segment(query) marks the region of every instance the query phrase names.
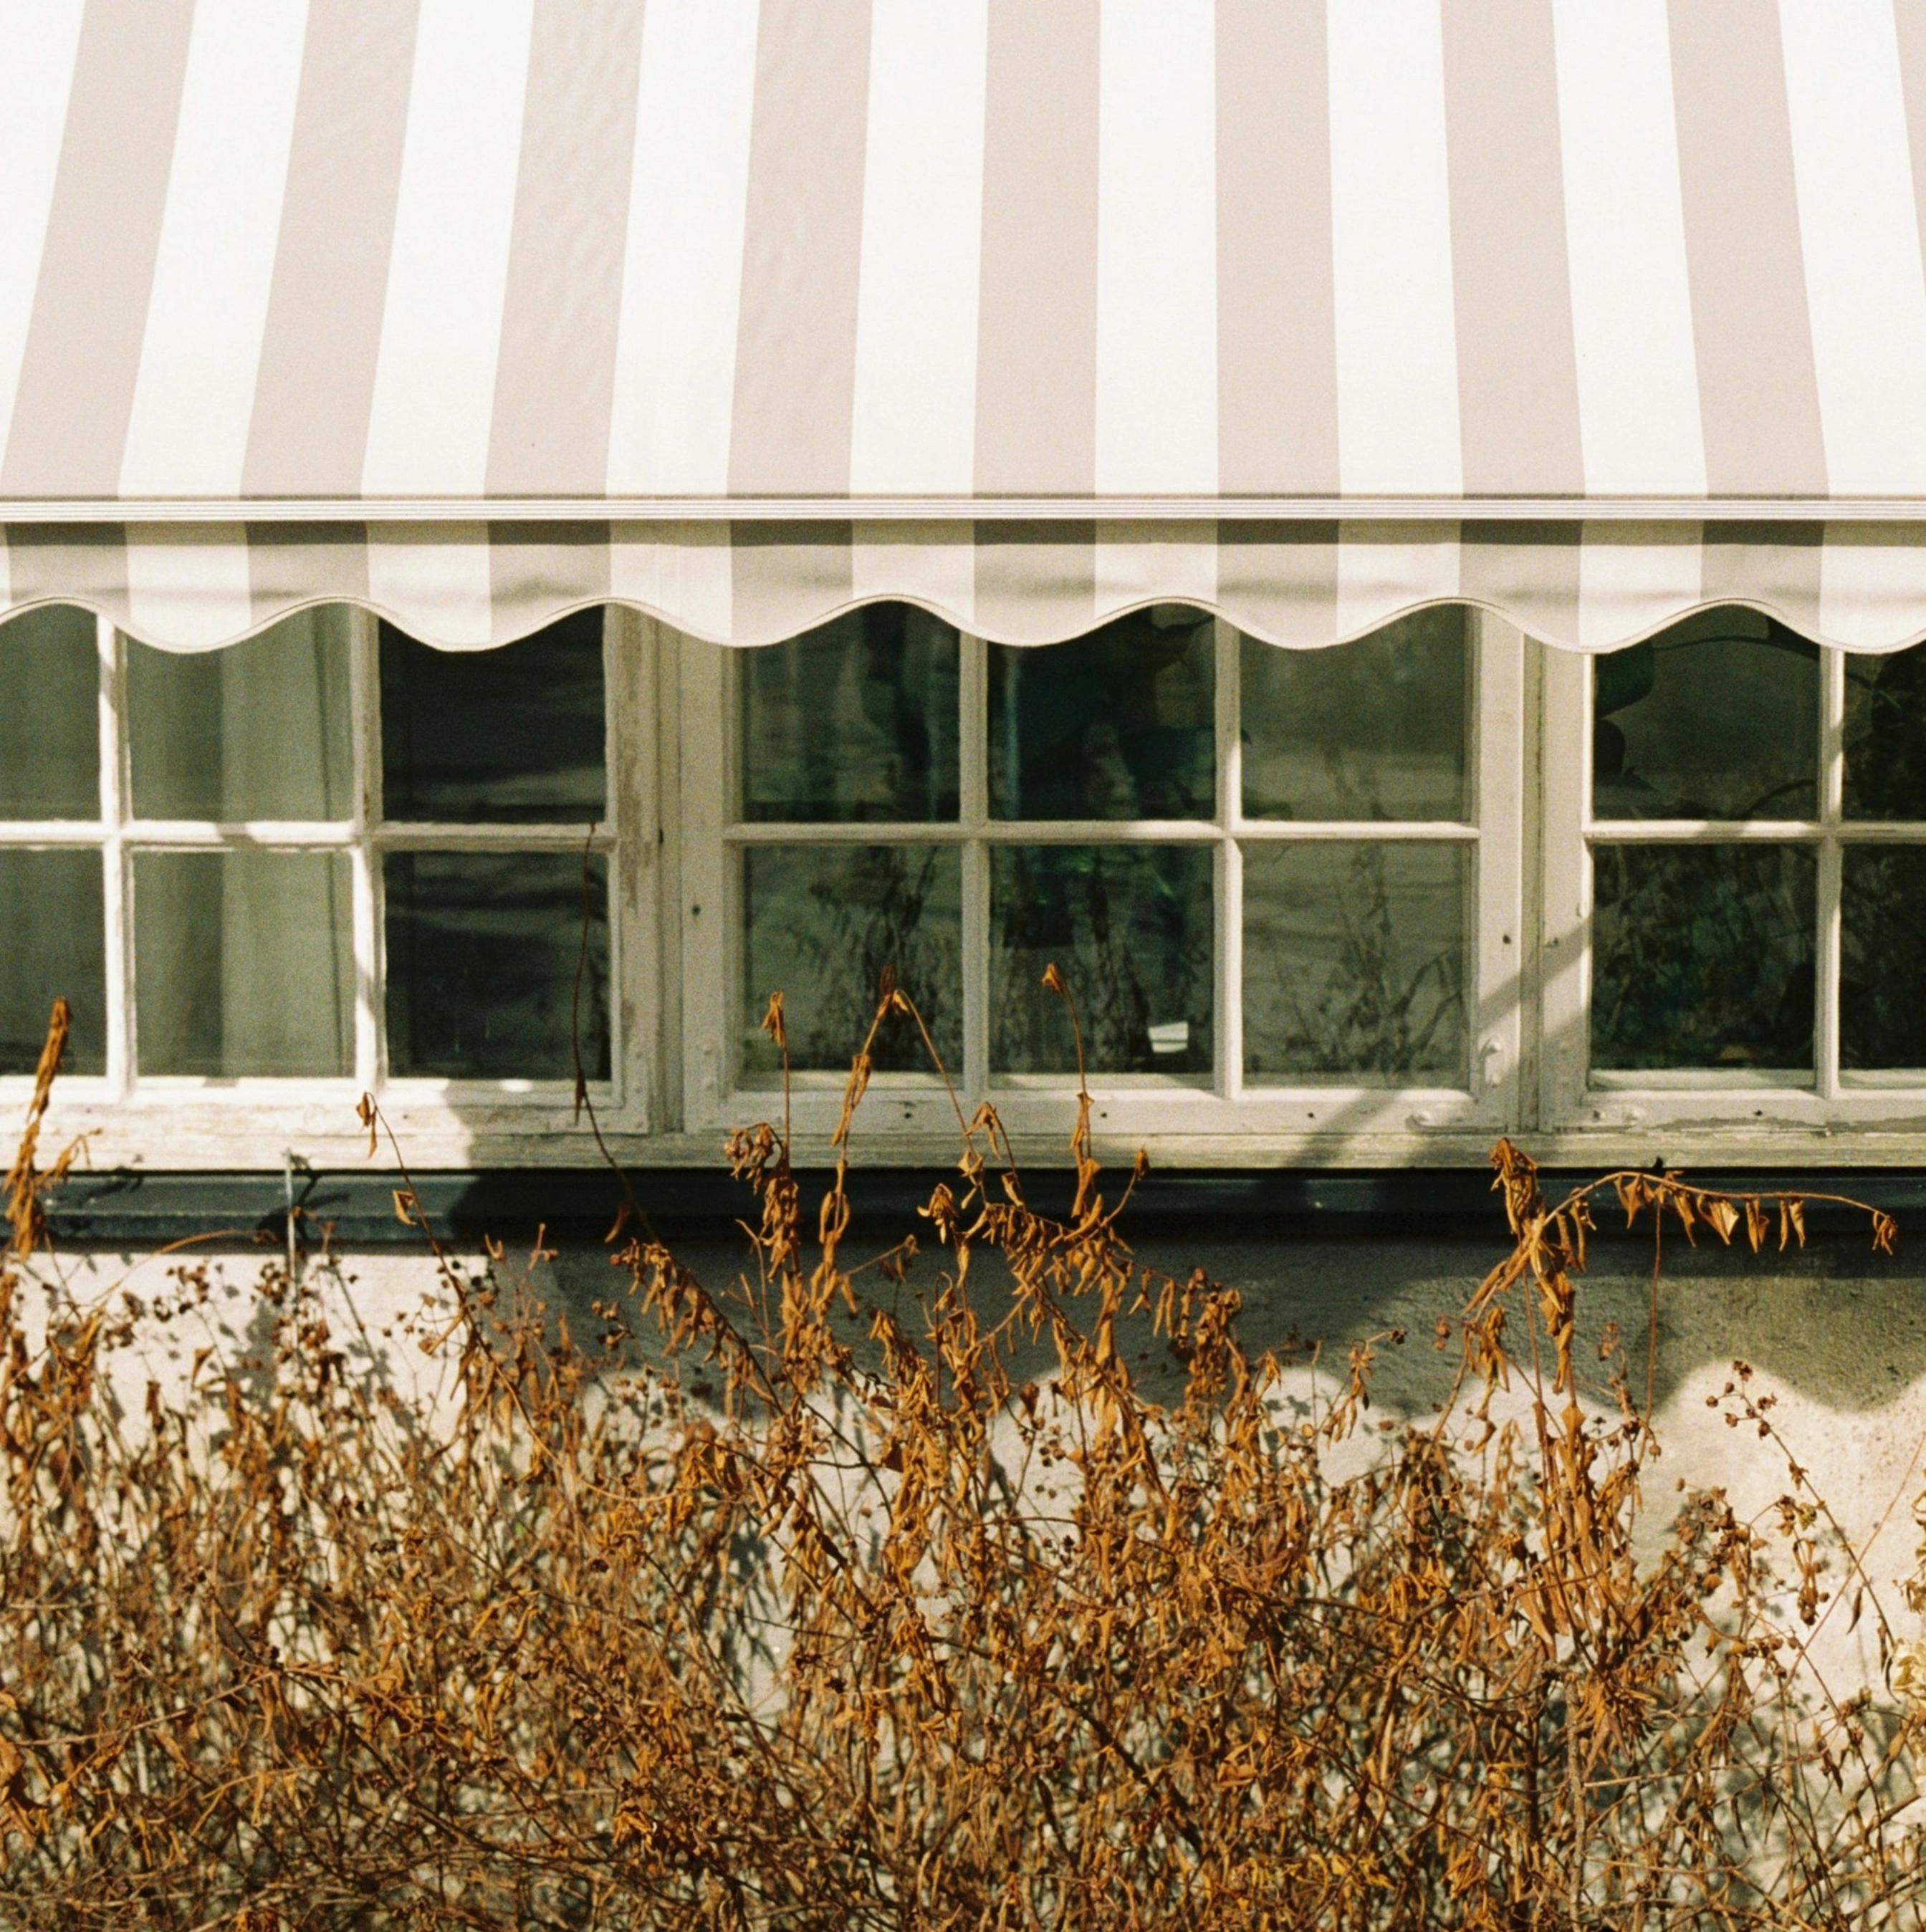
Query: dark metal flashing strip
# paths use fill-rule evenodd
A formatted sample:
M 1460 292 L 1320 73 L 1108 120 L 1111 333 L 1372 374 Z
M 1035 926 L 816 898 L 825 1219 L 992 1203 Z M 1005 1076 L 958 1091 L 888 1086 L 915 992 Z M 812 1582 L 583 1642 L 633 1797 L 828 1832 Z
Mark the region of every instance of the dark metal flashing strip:
M 1174 1171 L 1149 1174 L 1137 1184 L 1124 1227 L 1146 1234 L 1202 1224 L 1198 1232 L 1354 1235 L 1375 1231 L 1502 1236 L 1504 1223 L 1487 1168 L 1366 1170 Z M 57 1243 L 145 1250 L 186 1240 L 228 1248 L 280 1243 L 285 1231 L 284 1180 L 275 1173 L 235 1172 L 77 1174 L 50 1200 L 50 1228 Z M 414 1178 L 436 1231 L 471 1244 L 485 1234 L 524 1242 L 539 1227 L 569 1243 L 599 1242 L 614 1221 L 623 1196 L 614 1176 L 596 1169 L 502 1169 L 419 1174 Z M 399 1177 L 378 1172 L 299 1173 L 295 1184 L 304 1238 L 341 1247 L 422 1246 L 422 1235 L 398 1216 L 393 1194 Z M 720 1232 L 756 1211 L 748 1188 L 712 1168 L 640 1170 L 629 1177 L 641 1205 L 664 1234 Z M 1897 1216 L 1903 1234 L 1926 1222 L 1926 1171 L 1879 1170 L 1820 1174 L 1705 1170 L 1690 1174 L 1699 1184 L 1741 1192 L 1810 1190 L 1859 1198 Z M 911 1223 L 935 1186 L 958 1184 L 954 1169 L 858 1171 L 848 1184 L 858 1222 Z M 1065 1172 L 1044 1170 L 1026 1174 L 1026 1198 L 1041 1211 L 1061 1214 L 1068 1207 L 1073 1181 Z M 799 1171 L 807 1226 L 831 1179 L 828 1170 Z M 1547 1171 L 1543 1182 L 1552 1197 L 1586 1176 Z M 1113 1201 L 1127 1178 L 1122 1170 L 1105 1177 L 1104 1196 Z M 1839 1216 L 1813 1215 L 1813 1226 L 1830 1226 Z

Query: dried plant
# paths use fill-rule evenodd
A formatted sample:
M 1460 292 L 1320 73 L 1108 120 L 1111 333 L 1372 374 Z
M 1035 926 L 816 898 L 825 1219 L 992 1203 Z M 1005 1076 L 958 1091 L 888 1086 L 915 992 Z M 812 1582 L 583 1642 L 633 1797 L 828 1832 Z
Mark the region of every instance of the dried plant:
M 1502 1142 L 1493 1157 L 1513 1246 L 1462 1310 L 1459 1382 L 1436 1418 L 1364 1435 L 1374 1346 L 1358 1347 L 1333 1395 L 1304 1411 L 1287 1364 L 1240 1345 L 1234 1293 L 1145 1269 L 1120 1232 L 1131 1180 L 1113 1192 L 1092 1155 L 1086 1101 L 1074 1134 L 1075 1202 L 1061 1220 L 1036 1211 L 993 1112 L 963 1118 L 958 1173 L 926 1203 L 927 1237 L 856 1266 L 843 1166 L 808 1227 L 785 1135 L 766 1125 L 734 1136 L 729 1158 L 754 1196 L 754 1264 L 728 1288 L 702 1283 L 625 1213 L 600 1349 L 573 1345 L 497 1248 L 476 1275 L 437 1242 L 404 1168 L 396 1208 L 429 1241 L 453 1315 L 439 1342 L 459 1371 L 459 1413 L 442 1425 L 347 1368 L 309 1269 L 263 1272 L 272 1343 L 260 1361 L 200 1360 L 187 1397 L 119 1416 L 105 1372 L 126 1324 L 113 1307 L 64 1308 L 32 1343 L 11 1292 L 43 1228 L 32 1149 L 16 1166 L 1 1402 L 0 1921 L 82 1928 L 335 1927 L 1884 1927 L 1917 1923 L 1921 1882 L 1908 1658 L 1893 1694 L 1830 1701 L 1807 1655 L 1830 1587 L 1879 1608 L 1803 1472 L 1756 1522 L 1717 1493 L 1688 1496 L 1669 1528 L 1640 1526 L 1651 1409 L 1618 1354 L 1585 1385 L 1575 1315 L 1594 1203 L 1616 1198 L 1629 1219 L 1766 1247 L 1804 1238 L 1804 1198 L 1725 1195 L 1669 1172 L 1620 1174 L 1548 1204 L 1529 1160 Z M 1132 1376 L 1125 1335 L 1146 1321 L 1183 1366 L 1176 1399 L 1153 1402 Z M 837 1135 L 843 1161 L 878 1026 L 921 1020 L 888 978 Z M 1778 1454 L 1770 1402 L 1741 1370 L 1720 1401 Z M 700 1404 L 678 1382 L 699 1369 L 720 1386 Z

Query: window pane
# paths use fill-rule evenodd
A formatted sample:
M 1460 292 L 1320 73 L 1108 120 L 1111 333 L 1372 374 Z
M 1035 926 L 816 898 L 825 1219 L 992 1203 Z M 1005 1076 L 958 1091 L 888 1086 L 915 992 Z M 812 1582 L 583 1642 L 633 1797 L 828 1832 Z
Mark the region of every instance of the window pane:
M 1076 1072 L 1075 1042 L 1065 1002 L 1040 984 L 1050 963 L 1060 966 L 1075 1000 L 1089 1071 L 1203 1073 L 1213 1066 L 1213 855 L 1204 847 L 996 847 L 992 852 L 992 1063 L 998 1072 Z
M 1849 1069 L 1926 1068 L 1926 848 L 1847 848 L 1842 856 L 1841 1065 Z
M 396 853 L 385 860 L 387 1024 L 390 1070 L 396 1075 L 483 1078 L 573 1078 L 575 975 L 581 957 L 585 896 L 589 930 L 578 1013 L 582 1066 L 590 1078 L 608 1078 L 607 865 L 599 856 L 590 859 L 585 883 L 582 858 L 572 854 Z
M 64 605 L 27 612 L 0 626 L 0 818 L 97 820 L 100 817 L 98 731 L 99 663 L 95 618 L 87 611 Z
M 1814 990 L 1815 859 L 1811 850 L 1793 846 L 1603 846 L 1595 850 L 1591 1049 L 1594 1065 L 1607 1069 L 1738 1066 L 1806 1070 L 1812 1066 Z
M 133 814 L 146 819 L 344 820 L 353 814 L 353 775 L 349 687 L 349 611 L 336 605 L 296 614 L 254 639 L 215 651 L 190 655 L 161 651 L 130 640 L 126 646 L 126 688 Z
M 350 863 L 344 854 L 244 850 L 138 854 L 134 866 L 137 1058 L 140 1071 L 148 1075 L 347 1076 L 354 1070 L 354 986 Z
M 106 1069 L 106 1025 L 102 857 L 98 851 L 0 850 L 0 1074 L 32 1072 L 38 1065 L 54 999 L 65 996 L 71 1008 L 71 1031 L 64 1068 L 70 1073 L 99 1075 Z
M 1846 661 L 1846 705 L 1844 811 L 1847 817 L 1875 819 L 1926 819 L 1926 646 L 1882 657 L 1847 656 Z
M 1415 613 L 1363 639 L 1327 650 L 1288 650 L 1247 637 L 1241 641 L 1243 809 L 1253 817 L 1307 820 L 1463 820 L 1469 812 L 1467 758 L 1470 651 L 1468 611 L 1456 605 Z
M 1215 815 L 1213 622 L 1188 606 L 1161 605 L 1117 620 L 1082 639 L 1046 647 L 992 646 L 989 657 L 990 808 L 997 818 L 1044 819 L 1209 818 Z
M 746 1070 L 779 1070 L 782 1055 L 760 1028 L 771 992 L 783 990 L 792 1068 L 846 1070 L 861 1045 L 878 1002 L 880 975 L 893 966 L 899 983 L 917 1005 L 953 1078 L 961 1077 L 960 856 L 956 848 L 907 846 L 847 848 L 750 848 L 744 852 L 744 966 L 742 1047 Z M 885 1022 L 873 1052 L 876 1068 L 935 1072 L 913 1022 L 900 1016 Z
M 958 634 L 953 627 L 911 606 L 888 603 L 849 613 L 794 641 L 743 652 L 741 657 L 743 817 L 751 821 L 894 820 L 924 822 L 955 819 L 958 809 Z
M 1463 987 L 1468 852 L 1454 844 L 1308 844 L 1247 845 L 1244 852 L 1244 1030 L 1246 1072 L 1271 1077 L 1398 1076 L 1462 1085 L 1468 1076 Z
M 1750 610 L 1727 608 L 1698 614 L 1643 643 L 1600 658 L 1594 666 L 1594 812 L 1606 818 L 1796 819 L 1814 815 L 1819 685 L 1817 647 L 1777 622 Z
M 603 610 L 596 608 L 574 614 L 522 641 L 494 650 L 440 652 L 414 641 L 384 621 L 380 632 L 384 809 L 388 819 L 443 823 L 599 821 L 605 814 Z

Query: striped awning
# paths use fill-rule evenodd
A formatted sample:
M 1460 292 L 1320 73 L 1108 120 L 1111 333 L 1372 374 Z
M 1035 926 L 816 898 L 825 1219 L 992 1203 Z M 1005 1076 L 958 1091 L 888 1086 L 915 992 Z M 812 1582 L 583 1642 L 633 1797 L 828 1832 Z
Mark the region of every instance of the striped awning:
M 0 0 L 0 606 L 77 598 L 161 644 L 210 646 L 317 599 L 360 599 L 437 644 L 499 643 L 585 601 L 628 601 L 697 634 L 750 644 L 795 633 L 856 600 L 909 596 L 990 637 L 1042 641 L 1151 599 L 1200 602 L 1281 643 L 1325 644 L 1435 599 L 1474 600 L 1561 644 L 1615 645 L 1705 602 L 1744 599 L 1828 642 L 1884 650 L 1926 635 L 1926 0 Z

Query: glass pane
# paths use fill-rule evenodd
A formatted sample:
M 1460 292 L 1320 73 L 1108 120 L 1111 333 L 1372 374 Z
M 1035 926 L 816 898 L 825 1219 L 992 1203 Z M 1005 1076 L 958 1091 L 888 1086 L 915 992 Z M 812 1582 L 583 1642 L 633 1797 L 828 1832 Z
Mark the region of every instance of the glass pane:
M 1643 643 L 1599 658 L 1594 666 L 1594 812 L 1603 818 L 1799 819 L 1814 815 L 1819 688 L 1818 648 L 1774 621 L 1746 609 L 1726 608 L 1697 614 Z
M 386 858 L 386 1010 L 389 1066 L 394 1074 L 461 1078 L 573 1078 L 577 969 L 582 962 L 579 1010 L 581 1064 L 590 1078 L 608 1078 L 607 866 L 600 856 L 590 859 L 585 880 L 583 859 L 572 854 L 395 853 Z M 588 946 L 583 962 L 583 927 L 586 913 Z
M 146 819 L 341 820 L 353 816 L 348 610 L 336 605 L 296 614 L 252 640 L 194 656 L 161 651 L 130 640 L 126 646 L 126 687 L 133 814 Z
M 599 608 L 578 612 L 515 644 L 491 650 L 446 652 L 419 644 L 384 621 L 380 632 L 384 811 L 390 820 L 448 823 L 599 821 L 605 812 L 603 611 Z
M 1744 1066 L 1803 1070 L 1812 1066 L 1814 995 L 1815 859 L 1810 849 L 1795 847 L 1602 846 L 1595 850 L 1591 1049 L 1593 1064 L 1604 1069 Z
M 783 990 L 792 1068 L 846 1070 L 874 1016 L 883 968 L 894 966 L 899 984 L 916 1004 L 954 1079 L 962 1076 L 960 855 L 956 848 L 908 846 L 848 848 L 750 848 L 744 852 L 744 970 L 742 1036 L 744 1065 L 747 1070 L 780 1070 L 781 1054 L 759 1028 L 772 992 Z M 935 1072 L 913 1022 L 899 1016 L 885 1022 L 873 1052 L 877 1069 Z
M 1114 621 L 1082 639 L 1046 647 L 993 646 L 989 653 L 990 808 L 996 818 L 1043 819 L 1209 818 L 1215 815 L 1213 621 L 1187 606 L 1159 605 Z
M 1363 639 L 1327 650 L 1288 650 L 1246 637 L 1241 640 L 1243 808 L 1251 817 L 1307 820 L 1463 820 L 1469 813 L 1467 753 L 1470 669 L 1469 613 L 1456 605 L 1417 612 Z
M 991 850 L 993 949 L 991 979 L 993 1066 L 999 1072 L 1075 1073 L 1075 1042 L 1065 1001 L 1040 984 L 1050 963 L 1060 966 L 1074 998 L 1091 1072 L 1206 1073 L 1213 1066 L 1213 854 L 1206 847 L 996 847 Z
M 1926 848 L 1848 848 L 1842 854 L 1841 1065 L 1848 1069 L 1926 1068 Z
M 353 1072 L 355 1026 L 350 868 L 345 854 L 248 850 L 140 853 L 133 866 L 138 1069 L 148 1075 L 347 1076 Z
M 89 611 L 59 605 L 29 611 L 0 626 L 0 817 L 16 820 L 47 819 L 96 820 L 100 818 L 98 730 L 99 662 L 95 619 Z
M 1848 656 L 1846 660 L 1846 742 L 1844 811 L 1847 817 L 1874 819 L 1926 819 L 1926 646 L 1917 646 L 1884 657 Z
M 1256 1077 L 1396 1076 L 1462 1086 L 1468 1066 L 1463 983 L 1469 853 L 1455 844 L 1306 844 L 1248 845 L 1244 850 L 1244 1026 L 1246 1072 Z
M 958 813 L 958 634 L 953 626 L 910 606 L 889 603 L 849 613 L 794 641 L 743 652 L 741 664 L 743 816 L 750 821 L 945 820 Z
M 106 1069 L 106 1022 L 102 858 L 98 851 L 0 850 L 0 1074 L 32 1073 L 38 1066 L 54 999 L 65 996 L 71 1009 L 71 1029 L 64 1067 L 70 1073 L 99 1075 Z

